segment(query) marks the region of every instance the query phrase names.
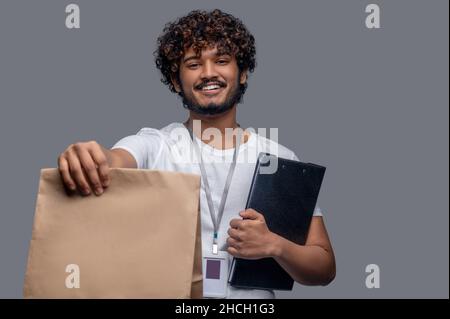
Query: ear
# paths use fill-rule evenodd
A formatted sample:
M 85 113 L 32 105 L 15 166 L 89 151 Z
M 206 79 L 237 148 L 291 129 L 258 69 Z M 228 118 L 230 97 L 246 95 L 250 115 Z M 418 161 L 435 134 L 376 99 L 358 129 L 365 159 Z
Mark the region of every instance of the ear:
M 179 83 L 175 75 L 173 74 L 172 73 L 171 80 L 171 81 L 177 93 L 180 93 L 181 92 L 181 88 Z
M 240 84 L 245 84 L 247 80 L 248 76 L 248 70 L 243 70 L 240 75 L 240 80 L 239 78 Z

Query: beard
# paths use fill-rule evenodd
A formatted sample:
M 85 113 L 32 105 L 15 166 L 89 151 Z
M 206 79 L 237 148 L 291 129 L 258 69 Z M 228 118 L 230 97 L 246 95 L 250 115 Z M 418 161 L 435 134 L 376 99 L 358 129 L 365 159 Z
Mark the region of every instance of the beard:
M 200 105 L 194 95 L 190 95 L 185 93 L 183 89 L 180 93 L 182 100 L 183 106 L 187 109 L 196 113 L 200 115 L 213 116 L 217 115 L 222 114 L 233 108 L 236 104 L 240 103 L 245 90 L 238 80 L 240 76 L 238 74 L 235 84 L 228 93 L 225 99 L 222 103 L 210 103 L 204 106 Z

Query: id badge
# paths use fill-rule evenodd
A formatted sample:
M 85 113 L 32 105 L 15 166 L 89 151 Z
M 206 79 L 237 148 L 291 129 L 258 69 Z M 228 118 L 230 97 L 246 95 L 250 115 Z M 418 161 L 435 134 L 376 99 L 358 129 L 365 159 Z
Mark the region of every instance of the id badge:
M 204 276 L 203 277 L 203 297 L 225 298 L 227 294 L 228 278 L 228 253 L 225 251 L 218 251 L 218 254 L 209 254 L 203 256 L 202 268 Z

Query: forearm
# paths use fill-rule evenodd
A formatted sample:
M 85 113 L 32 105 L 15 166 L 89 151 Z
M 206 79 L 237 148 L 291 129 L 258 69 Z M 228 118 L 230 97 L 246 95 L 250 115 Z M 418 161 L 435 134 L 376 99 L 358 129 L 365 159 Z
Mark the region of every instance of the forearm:
M 105 156 L 109 167 L 118 167 L 120 166 L 120 162 L 118 157 L 112 152 L 113 151 L 102 146 L 102 150 Z
M 319 246 L 311 245 L 306 246 L 298 245 L 277 235 L 274 234 L 274 245 L 272 251 L 272 256 L 291 276 L 295 281 L 305 285 L 327 285 L 334 279 L 335 273 L 335 263 L 333 253 Z
M 133 156 L 127 151 L 119 148 L 110 150 L 104 148 L 103 150 L 104 152 L 109 165 L 112 168 L 137 168 L 137 164 Z

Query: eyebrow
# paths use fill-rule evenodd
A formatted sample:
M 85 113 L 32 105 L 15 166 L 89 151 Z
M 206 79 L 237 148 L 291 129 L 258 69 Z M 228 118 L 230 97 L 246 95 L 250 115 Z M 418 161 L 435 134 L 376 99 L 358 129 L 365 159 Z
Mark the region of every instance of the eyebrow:
M 191 60 L 194 60 L 202 58 L 200 57 L 202 56 L 194 55 L 193 56 L 187 57 L 184 59 L 183 58 L 183 63 L 185 63 Z M 225 56 L 230 56 L 230 54 L 225 54 L 227 53 L 222 54 L 216 53 L 216 57 Z
M 183 61 L 183 63 L 185 63 L 191 60 L 198 59 L 201 57 L 199 56 L 192 56 L 185 58 Z

